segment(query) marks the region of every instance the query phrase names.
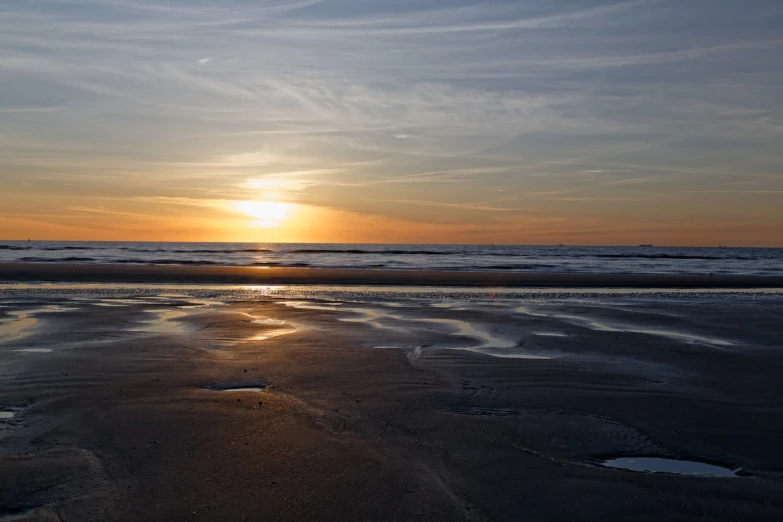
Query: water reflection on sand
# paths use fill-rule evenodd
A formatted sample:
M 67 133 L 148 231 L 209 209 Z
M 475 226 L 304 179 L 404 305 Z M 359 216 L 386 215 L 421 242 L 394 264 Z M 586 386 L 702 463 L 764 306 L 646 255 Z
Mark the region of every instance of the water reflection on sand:
M 305 301 L 282 301 L 283 305 L 296 308 L 353 314 L 349 317 L 338 317 L 338 321 L 352 323 L 363 323 L 380 330 L 394 330 L 403 333 L 412 333 L 431 330 L 445 334 L 455 339 L 467 339 L 476 341 L 472 344 L 454 343 L 437 344 L 430 347 L 459 349 L 478 352 L 498 357 L 508 357 L 538 359 L 547 359 L 549 356 L 528 353 L 520 348 L 518 341 L 501 337 L 493 334 L 465 320 L 446 318 L 420 317 L 395 313 L 383 307 L 349 306 L 344 303 L 312 303 Z M 414 348 L 411 357 L 416 358 L 420 355 L 421 346 L 387 345 L 378 348 Z M 438 308 L 449 309 L 449 303 L 439 303 Z M 455 310 L 463 310 L 461 306 Z M 395 306 L 398 310 L 403 307 Z
M 175 309 L 173 310 L 166 309 L 156 310 L 144 310 L 145 313 L 152 314 L 156 317 L 146 320 L 140 321 L 141 325 L 130 329 L 132 331 L 139 331 L 147 333 L 152 333 L 169 334 L 174 335 L 187 333 L 189 329 L 186 324 L 177 320 L 188 315 L 189 312 Z
M 692 461 L 661 458 L 643 457 L 636 457 L 632 458 L 617 458 L 604 461 L 601 465 L 608 467 L 640 472 L 659 472 L 686 475 L 711 476 L 728 476 L 733 477 L 737 476 L 735 471 L 727 468 L 705 463 Z
M 0 322 L 0 340 L 8 341 L 21 339 L 29 335 L 38 321 L 30 312 L 9 312 L 10 319 L 6 319 Z
M 9 317 L 4 319 L 0 319 L 0 341 L 7 342 L 21 340 L 31 335 L 39 324 L 40 320 L 37 316 L 48 313 L 69 312 L 78 310 L 78 307 L 58 305 L 46 305 L 28 309 L 12 311 L 7 313 Z
M 780 295 L 781 290 L 680 290 L 598 289 L 580 290 L 559 288 L 503 289 L 474 288 L 333 286 L 317 285 L 203 285 L 13 284 L 1 283 L 0 290 L 29 295 L 60 296 L 68 305 L 93 306 L 110 310 L 122 307 L 145 307 L 142 312 L 153 317 L 144 318 L 126 331 L 172 335 L 192 333 L 191 322 L 184 320 L 189 311 L 221 305 L 234 301 L 260 302 L 277 300 L 290 307 L 340 313 L 337 319 L 345 323 L 362 323 L 379 330 L 404 333 L 408 337 L 429 332 L 447 336 L 454 342 L 441 342 L 436 347 L 470 350 L 498 357 L 554 357 L 553 344 L 560 337 L 563 344 L 578 342 L 585 329 L 613 334 L 638 334 L 663 338 L 678 343 L 703 345 L 724 350 L 743 345 L 740 341 L 713 335 L 713 331 L 697 331 L 683 319 L 680 324 L 654 321 L 662 309 L 636 309 L 635 301 L 679 300 L 702 296 L 717 300 L 746 295 Z M 41 326 L 41 313 L 74 310 L 73 306 L 48 305 L 40 308 L 4 312 L 6 319 L 0 319 L 0 342 L 13 342 L 27 337 Z M 273 318 L 258 318 L 253 321 L 260 326 L 286 326 L 283 321 Z M 279 329 L 252 336 L 250 340 L 264 340 L 291 330 Z M 527 329 L 513 328 L 515 317 L 523 316 L 530 325 Z M 578 304 L 581 308 L 563 309 L 563 303 Z M 418 344 L 412 342 L 397 347 L 412 349 Z

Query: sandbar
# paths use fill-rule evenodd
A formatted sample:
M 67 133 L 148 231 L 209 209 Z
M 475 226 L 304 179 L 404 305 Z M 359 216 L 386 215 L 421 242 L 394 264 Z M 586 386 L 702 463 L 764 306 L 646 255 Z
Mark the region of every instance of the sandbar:
M 708 275 L 607 274 L 490 272 L 341 269 L 307 268 L 270 268 L 227 266 L 189 266 L 49 263 L 0 263 L 0 282 L 60 282 L 242 284 L 265 285 L 290 284 L 304 285 L 315 284 L 348 285 L 399 285 L 477 287 L 627 288 L 672 288 L 695 289 L 722 288 L 783 288 L 783 277 L 734 275 Z

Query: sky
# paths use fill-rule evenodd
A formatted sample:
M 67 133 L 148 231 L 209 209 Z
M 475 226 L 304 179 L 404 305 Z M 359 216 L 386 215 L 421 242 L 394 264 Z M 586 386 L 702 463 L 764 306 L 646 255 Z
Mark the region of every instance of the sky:
M 783 3 L 779 0 L 263 0 L 7 0 L 0 3 L 0 239 L 147 240 L 182 241 L 726 245 L 783 246 Z

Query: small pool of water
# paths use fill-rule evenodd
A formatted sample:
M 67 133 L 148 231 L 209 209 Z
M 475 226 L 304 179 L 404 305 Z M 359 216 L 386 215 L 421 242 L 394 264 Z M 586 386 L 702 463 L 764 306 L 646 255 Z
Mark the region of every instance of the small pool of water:
M 212 391 L 225 392 L 263 392 L 271 383 L 262 378 L 260 379 L 255 379 L 251 381 L 240 382 L 236 382 L 232 384 L 218 385 L 205 387 L 205 389 Z
M 280 326 L 285 325 L 285 320 L 280 320 L 269 318 L 260 318 L 251 321 L 252 323 L 257 324 L 267 325 L 274 326 Z
M 188 312 L 180 310 L 170 310 L 164 309 L 162 310 L 143 310 L 147 313 L 153 314 L 157 317 L 148 320 L 140 321 L 140 325 L 129 330 L 147 333 L 172 334 L 174 335 L 188 333 L 189 329 L 186 324 L 177 320 L 188 315 Z
M 29 336 L 38 321 L 36 318 L 32 317 L 31 312 L 21 311 L 9 313 L 10 318 L 0 321 L 0 338 L 7 341 L 18 340 L 23 338 Z
M 718 466 L 699 462 L 682 460 L 659 458 L 639 457 L 641 458 L 617 458 L 604 461 L 601 465 L 612 468 L 622 469 L 640 472 L 660 472 L 687 475 L 712 476 L 737 476 L 733 470 Z

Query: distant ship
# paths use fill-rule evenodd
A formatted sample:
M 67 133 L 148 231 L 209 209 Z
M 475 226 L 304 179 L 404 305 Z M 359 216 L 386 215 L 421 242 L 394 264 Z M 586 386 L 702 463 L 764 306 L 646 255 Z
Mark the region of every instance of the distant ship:
M 651 247 L 654 245 L 650 244 L 640 244 L 639 247 Z

